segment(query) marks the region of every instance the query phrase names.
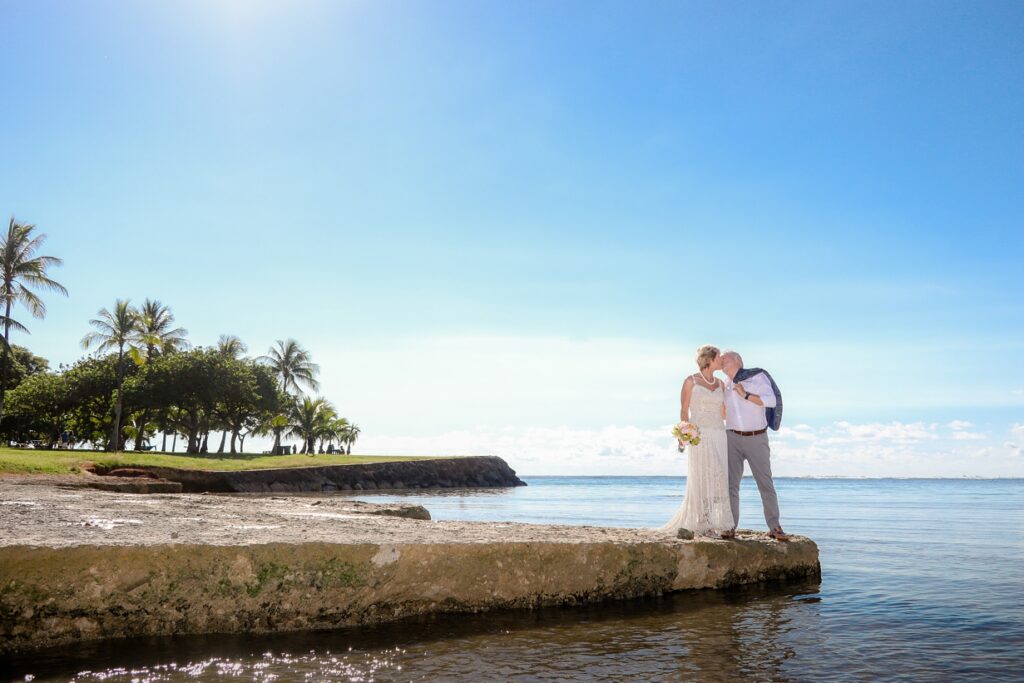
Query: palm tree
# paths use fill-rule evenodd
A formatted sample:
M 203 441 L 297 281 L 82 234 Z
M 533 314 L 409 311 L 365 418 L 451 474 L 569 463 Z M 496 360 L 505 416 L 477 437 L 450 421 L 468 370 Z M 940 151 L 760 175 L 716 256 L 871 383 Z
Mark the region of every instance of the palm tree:
M 325 432 L 328 443 L 332 445 L 334 441 L 339 441 L 339 451 L 344 453 L 344 439 L 350 423 L 346 418 L 338 417 L 331 422 L 329 427 Z
M 230 359 L 237 360 L 243 356 L 247 350 L 246 346 L 236 335 L 227 335 L 221 334 L 218 340 L 216 349 L 218 353 Z M 228 430 L 231 429 L 231 453 L 236 453 L 236 438 L 240 436 L 244 445 L 244 439 L 238 427 L 231 427 L 229 423 L 222 433 L 222 439 L 217 452 L 223 453 L 226 445 Z
M 136 335 L 138 327 L 138 312 L 130 306 L 130 301 L 117 299 L 112 313 L 103 307 L 98 313 L 98 318 L 88 321 L 96 329 L 83 336 L 82 345 L 86 350 L 95 345 L 100 352 L 116 348 L 118 352 L 117 381 L 117 393 L 111 444 L 111 449 L 115 451 L 120 449 L 120 436 L 125 349 Z
M 263 421 L 252 433 L 262 435 L 274 434 L 274 443 L 271 452 L 272 455 L 278 455 L 281 445 L 281 439 L 283 434 L 291 425 L 291 421 L 288 415 L 284 414 L 276 414 Z
M 246 345 L 236 335 L 221 335 L 218 341 L 217 346 L 218 352 L 233 359 L 237 359 L 244 355 L 248 350 Z
M 342 440 L 345 446 L 345 454 L 350 455 L 352 446 L 358 438 L 361 430 L 356 424 L 348 424 L 342 435 Z
M 45 234 L 34 235 L 35 226 L 31 224 L 19 224 L 12 216 L 7 234 L 0 243 L 0 270 L 2 274 L 0 285 L 0 299 L 5 310 L 0 318 L 3 329 L 2 358 L 0 365 L 0 419 L 2 419 L 4 398 L 9 368 L 9 339 L 11 328 L 27 332 L 25 326 L 10 317 L 14 303 L 22 302 L 36 319 L 45 317 L 46 307 L 40 298 L 30 287 L 53 291 L 67 296 L 68 292 L 65 287 L 48 276 L 47 271 L 51 266 L 60 266 L 63 260 L 52 256 L 37 256 L 36 253 L 46 240 Z
M 174 439 L 172 449 L 172 453 L 176 444 L 177 433 L 181 430 L 181 412 L 179 408 L 172 406 L 163 410 L 158 420 L 158 430 L 163 434 L 161 452 L 167 452 L 166 443 L 168 434 L 174 434 Z
M 317 452 L 323 453 L 323 446 L 326 440 L 333 437 L 334 433 L 334 427 L 337 417 L 337 413 L 333 406 L 325 400 L 324 404 L 317 416 L 316 423 L 312 436 L 313 437 L 309 442 L 308 454 L 313 455 L 314 451 L 315 441 L 319 440 L 319 448 Z
M 311 361 L 311 355 L 292 339 L 286 341 L 276 340 L 276 347 L 272 347 L 266 355 L 260 356 L 257 360 L 271 368 L 280 382 L 281 389 L 286 392 L 293 391 L 301 394 L 300 383 L 314 391 L 319 390 L 319 382 L 315 379 L 319 371 L 319 366 Z
M 174 326 L 174 315 L 168 307 L 157 300 L 146 299 L 137 313 L 138 321 L 132 338 L 139 348 L 145 350 L 145 358 L 137 359 L 143 363 L 151 361 L 155 356 L 187 349 L 186 329 Z M 149 412 L 143 409 L 135 441 L 135 451 L 141 451 L 145 440 L 148 423 Z M 138 354 L 133 349 L 132 354 Z
M 187 330 L 179 327 L 174 327 L 174 315 L 168 307 L 157 300 L 146 299 L 138 311 L 138 324 L 133 339 L 140 347 L 146 349 L 146 360 L 150 360 L 156 355 L 188 349 Z
M 308 397 L 304 397 L 301 402 L 297 402 L 293 408 L 291 418 L 291 429 L 290 434 L 301 438 L 304 444 L 301 452 L 313 455 L 315 451 L 315 441 L 323 431 L 336 416 L 333 406 L 324 398 L 312 399 Z

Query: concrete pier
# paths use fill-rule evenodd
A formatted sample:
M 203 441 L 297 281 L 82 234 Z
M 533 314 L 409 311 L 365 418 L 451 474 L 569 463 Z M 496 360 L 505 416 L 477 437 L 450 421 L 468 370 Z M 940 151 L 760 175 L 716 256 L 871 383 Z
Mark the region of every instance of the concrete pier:
M 393 620 L 417 614 L 576 604 L 769 581 L 813 578 L 820 574 L 817 546 L 810 539 L 796 537 L 788 544 L 748 532 L 735 541 L 679 540 L 655 531 L 589 527 L 431 521 L 422 506 L 374 506 L 336 496 L 252 497 L 183 494 L 142 496 L 0 482 L 0 654 L 91 639 L 195 633 L 271 632 L 331 628 Z

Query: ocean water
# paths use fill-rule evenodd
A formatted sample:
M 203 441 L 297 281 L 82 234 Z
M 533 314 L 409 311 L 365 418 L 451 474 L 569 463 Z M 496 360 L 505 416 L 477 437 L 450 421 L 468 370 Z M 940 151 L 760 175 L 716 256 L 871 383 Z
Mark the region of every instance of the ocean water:
M 653 599 L 571 608 L 427 618 L 373 628 L 267 637 L 215 636 L 135 640 L 62 649 L 4 663 L 13 676 L 35 675 L 35 680 L 116 681 L 389 681 L 412 680 L 491 681 L 619 680 L 886 681 L 1024 681 L 1024 480 L 892 480 L 778 479 L 784 528 L 813 538 L 820 545 L 822 582 L 724 591 L 699 591 Z M 685 479 L 665 477 L 528 477 L 526 489 L 362 495 L 363 500 L 418 502 L 427 507 L 435 519 L 488 520 L 643 527 L 662 524 L 681 501 Z M 745 479 L 740 527 L 764 529 L 756 487 Z

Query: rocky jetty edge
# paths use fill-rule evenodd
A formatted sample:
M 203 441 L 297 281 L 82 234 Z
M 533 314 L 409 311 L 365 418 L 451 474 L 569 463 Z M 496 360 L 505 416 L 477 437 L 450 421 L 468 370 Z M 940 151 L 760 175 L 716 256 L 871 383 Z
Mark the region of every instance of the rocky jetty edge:
M 682 540 L 652 530 L 500 523 L 432 521 L 424 507 L 408 505 L 371 505 L 336 496 L 227 496 L 204 494 L 138 495 L 40 485 L 27 481 L 0 481 L 0 655 L 105 638 L 210 633 L 260 633 L 333 628 L 388 621 L 421 614 L 576 604 L 754 583 L 820 577 L 818 550 L 813 540 L 797 536 L 790 543 L 777 543 L 751 531 L 734 541 Z
M 187 492 L 242 493 L 364 491 L 440 488 L 480 488 L 526 486 L 505 460 L 495 456 L 468 456 L 373 463 L 227 471 L 209 471 L 142 465 L 118 469 L 95 466 L 89 471 L 102 476 L 91 479 L 89 485 L 95 488 L 137 493 Z

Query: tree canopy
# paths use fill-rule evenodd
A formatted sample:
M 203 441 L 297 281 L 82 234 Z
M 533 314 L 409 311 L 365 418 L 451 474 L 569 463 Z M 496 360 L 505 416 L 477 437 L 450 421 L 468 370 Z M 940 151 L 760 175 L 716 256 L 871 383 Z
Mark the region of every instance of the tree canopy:
M 222 337 L 215 347 L 187 348 L 187 339 L 171 345 L 154 342 L 154 338 L 138 333 L 141 316 L 125 301 L 119 301 L 112 311 L 102 311 L 89 342 L 107 350 L 52 372 L 47 361 L 22 347 L 12 347 L 7 412 L 0 425 L 0 432 L 18 442 L 38 441 L 53 446 L 66 431 L 78 441 L 109 449 L 116 431 L 119 445 L 134 439 L 136 449 L 147 448 L 150 435 L 158 433 L 182 435 L 187 453 L 207 453 L 210 432 L 221 432 L 221 450 L 239 451 L 249 435 L 274 436 L 274 451 L 279 451 L 283 437 L 291 435 L 300 441 L 303 453 L 313 454 L 332 444 L 349 451 L 360 430 L 340 415 L 326 398 L 298 397 L 283 390 L 281 378 L 272 364 L 245 356 L 245 345 L 236 337 Z M 302 352 L 305 364 L 312 365 L 307 351 Z M 120 422 L 116 407 L 121 400 Z M 170 310 L 163 309 L 171 322 Z

